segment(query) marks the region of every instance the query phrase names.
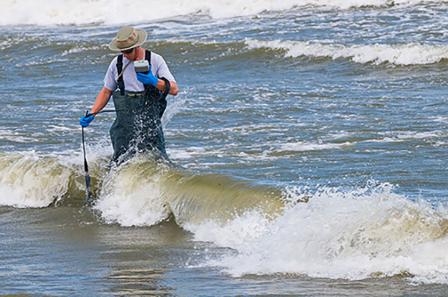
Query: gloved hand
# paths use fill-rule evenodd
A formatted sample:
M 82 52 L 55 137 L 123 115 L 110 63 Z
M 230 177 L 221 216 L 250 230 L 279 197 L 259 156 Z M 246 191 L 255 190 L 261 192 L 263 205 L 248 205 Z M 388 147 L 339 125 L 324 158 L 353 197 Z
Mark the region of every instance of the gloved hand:
M 89 125 L 94 119 L 95 118 L 94 115 L 87 115 L 80 118 L 80 124 L 82 127 L 86 127 L 89 126 Z
M 153 75 L 151 71 L 147 72 L 149 73 L 145 73 L 137 72 L 137 79 L 145 85 L 153 85 L 155 88 L 158 82 L 158 78 Z

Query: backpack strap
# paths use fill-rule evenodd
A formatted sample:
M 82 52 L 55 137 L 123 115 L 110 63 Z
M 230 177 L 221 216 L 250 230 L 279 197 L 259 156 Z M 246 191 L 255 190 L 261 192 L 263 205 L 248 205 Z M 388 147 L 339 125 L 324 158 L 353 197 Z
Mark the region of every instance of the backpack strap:
M 123 95 L 125 94 L 125 87 L 123 77 L 123 75 L 119 75 L 122 73 L 123 69 L 123 54 L 120 54 L 117 58 L 117 62 L 116 66 L 118 75 L 119 77 L 117 81 L 118 86 L 120 90 L 120 94 Z

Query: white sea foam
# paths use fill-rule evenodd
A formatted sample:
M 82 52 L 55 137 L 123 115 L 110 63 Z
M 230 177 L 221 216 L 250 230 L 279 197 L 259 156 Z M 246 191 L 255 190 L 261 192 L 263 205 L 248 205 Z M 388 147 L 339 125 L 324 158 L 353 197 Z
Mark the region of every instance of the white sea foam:
M 16 131 L 1 129 L 0 130 L 0 139 L 2 139 L 13 142 L 20 143 L 24 143 L 37 142 L 38 140 L 34 138 L 23 135 L 24 134 Z
M 229 150 L 228 147 L 214 148 L 210 148 L 190 147 L 186 149 L 169 148 L 168 153 L 173 160 L 184 160 L 193 159 L 200 157 L 213 156 L 218 157 L 227 156 L 227 157 L 231 156 L 238 157 L 241 163 L 248 160 L 276 159 L 278 155 L 283 155 L 295 152 L 305 152 L 327 150 L 336 150 L 351 146 L 354 143 L 346 142 L 342 143 L 322 142 L 302 142 L 292 142 L 279 144 L 275 143 L 267 144 L 267 143 L 262 146 L 269 145 L 270 149 L 263 149 L 263 147 L 257 144 L 252 145 L 250 148 L 251 152 L 249 153 L 238 150 Z M 201 162 L 201 164 L 193 164 L 197 166 L 205 167 L 209 166 Z M 220 163 L 210 163 L 216 165 Z
M 431 64 L 440 62 L 441 60 L 448 59 L 448 46 L 440 45 L 427 45 L 414 43 L 410 44 L 386 45 L 388 44 L 360 45 L 353 45 L 325 44 L 314 42 L 288 41 L 263 41 L 247 39 L 246 43 L 249 49 L 260 48 L 267 48 L 277 50 L 285 50 L 285 57 L 327 57 L 333 59 L 341 59 L 339 58 L 349 59 L 357 63 L 370 63 L 377 64 L 388 63 L 396 65 L 410 65 Z
M 430 117 L 430 120 L 431 118 L 434 122 L 443 123 L 448 123 L 448 116 L 433 116 L 435 117 Z
M 71 132 L 80 130 L 78 125 L 70 127 L 59 125 L 48 125 L 47 131 L 50 132 Z
M 205 154 L 205 148 L 197 147 L 190 147 L 186 149 L 174 148 L 169 148 L 168 152 L 171 158 L 175 160 L 184 159 L 189 159 Z
M 298 203 L 290 207 L 280 216 L 273 220 L 256 211 L 252 211 L 225 223 L 218 223 L 211 221 L 195 225 L 186 225 L 185 228 L 193 232 L 196 240 L 212 242 L 220 246 L 233 248 L 238 253 L 232 252 L 225 256 L 208 260 L 204 265 L 222 267 L 230 275 L 289 273 L 305 274 L 314 277 L 321 277 L 355 279 L 399 275 L 413 275 L 412 281 L 428 283 L 448 283 L 448 255 L 445 248 L 448 243 L 448 211 L 442 208 L 436 209 L 423 202 L 412 202 L 393 192 L 390 185 L 384 184 L 376 187 L 350 191 L 342 191 L 335 189 L 323 189 L 311 197 L 308 203 Z
M 400 131 L 402 132 L 390 133 L 381 133 L 383 138 L 379 139 L 369 140 L 365 142 L 386 142 L 384 143 L 403 142 L 417 140 L 429 140 L 433 141 L 436 139 L 446 136 L 445 132 L 439 131 L 418 132 L 410 131 Z
M 444 2 L 436 0 L 315 0 L 286 0 L 282 1 L 264 0 L 231 0 L 227 1 L 187 0 L 176 0 L 163 2 L 152 0 L 134 0 L 130 6 L 118 0 L 44 0 L 40 1 L 20 0 L 3 0 L 0 12 L 0 25 L 31 24 L 44 25 L 67 24 L 79 24 L 102 23 L 108 24 L 127 23 L 136 23 L 172 17 L 189 15 L 198 13 L 207 14 L 213 18 L 222 18 L 252 15 L 265 11 L 287 10 L 296 7 L 311 5 L 319 7 L 326 7 L 340 9 L 345 9 L 353 7 L 374 6 L 383 7 L 391 4 L 400 5 L 409 5 L 425 2 Z
M 203 147 L 198 147 L 191 146 L 187 148 L 169 148 L 168 152 L 171 158 L 175 159 L 192 159 L 200 157 L 210 156 L 214 156 L 225 153 L 225 149 L 221 148 Z
M 103 48 L 99 46 L 93 46 L 89 47 L 74 47 L 68 50 L 66 50 L 60 55 L 63 56 L 80 53 L 86 51 L 90 51 L 99 50 Z
M 329 143 L 309 142 L 297 142 L 293 143 L 288 143 L 282 144 L 277 148 L 275 148 L 274 152 L 285 151 L 293 151 L 298 152 L 322 150 L 340 149 L 347 146 L 351 145 L 351 143 Z

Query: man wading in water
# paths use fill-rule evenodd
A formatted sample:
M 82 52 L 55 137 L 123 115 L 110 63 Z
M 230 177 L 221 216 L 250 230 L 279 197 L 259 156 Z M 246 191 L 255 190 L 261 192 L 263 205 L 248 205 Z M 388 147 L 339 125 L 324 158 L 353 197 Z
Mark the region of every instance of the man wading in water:
M 139 47 L 145 42 L 147 36 L 146 32 L 132 27 L 127 26 L 120 29 L 108 47 L 113 51 L 121 52 L 121 54 L 113 59 L 104 78 L 104 85 L 98 95 L 90 113 L 80 118 L 80 125 L 85 128 L 92 122 L 96 114 L 100 112 L 107 104 L 112 95 L 116 112 L 116 118 L 110 130 L 110 134 L 114 151 L 113 160 L 119 164 L 139 152 L 151 151 L 156 155 L 167 159 L 165 148 L 165 142 L 161 124 L 161 118 L 166 107 L 166 98 L 167 94 L 177 95 L 178 87 L 175 80 L 162 56 Z M 146 59 L 149 63 L 149 71 L 137 73 L 133 63 Z

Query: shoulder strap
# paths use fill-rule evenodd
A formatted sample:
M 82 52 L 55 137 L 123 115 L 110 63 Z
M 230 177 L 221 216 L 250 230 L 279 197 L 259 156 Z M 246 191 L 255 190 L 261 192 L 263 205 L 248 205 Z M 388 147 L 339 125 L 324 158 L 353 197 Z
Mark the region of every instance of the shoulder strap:
M 125 94 L 125 88 L 124 84 L 123 75 L 119 75 L 122 73 L 123 69 L 123 54 L 120 54 L 117 58 L 117 62 L 116 66 L 117 68 L 117 72 L 119 77 L 117 81 L 118 86 L 120 90 L 120 94 L 123 95 Z
M 148 62 L 150 66 L 149 68 L 151 72 L 151 51 L 147 50 L 145 50 L 145 58 Z

